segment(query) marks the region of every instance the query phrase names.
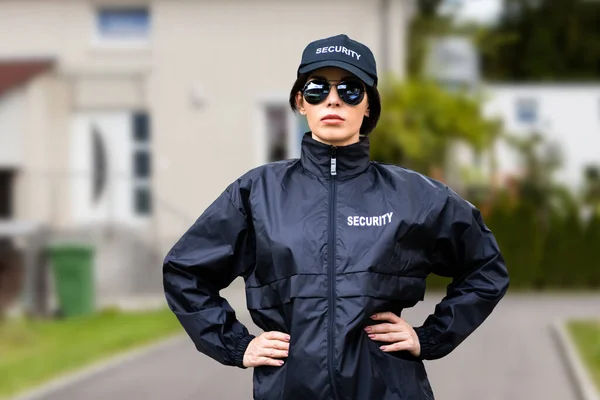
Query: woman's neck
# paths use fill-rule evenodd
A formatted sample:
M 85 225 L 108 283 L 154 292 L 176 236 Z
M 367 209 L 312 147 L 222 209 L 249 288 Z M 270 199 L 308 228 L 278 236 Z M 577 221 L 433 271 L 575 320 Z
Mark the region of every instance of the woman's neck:
M 312 138 L 316 141 L 320 142 L 327 145 L 338 147 L 347 146 L 355 143 L 359 143 L 360 137 L 359 133 L 357 133 L 349 137 L 343 139 L 337 140 L 329 140 L 319 137 L 319 136 L 312 133 Z

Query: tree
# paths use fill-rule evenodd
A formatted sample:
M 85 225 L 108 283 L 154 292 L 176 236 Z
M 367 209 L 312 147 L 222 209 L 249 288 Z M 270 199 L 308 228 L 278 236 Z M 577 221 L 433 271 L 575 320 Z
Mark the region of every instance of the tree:
M 591 209 L 593 214 L 597 214 L 600 215 L 600 167 L 595 165 L 591 165 L 586 168 L 584 172 L 585 180 L 585 184 L 583 196 L 583 203 Z
M 556 142 L 549 142 L 537 131 L 528 136 L 521 137 L 505 134 L 504 139 L 518 153 L 522 166 L 522 173 L 518 181 L 519 201 L 531 204 L 537 211 L 537 222 L 540 228 L 547 228 L 550 223 L 552 213 L 555 212 L 559 214 L 578 213 L 579 205 L 569 190 L 555 181 L 554 174 L 562 166 L 562 155 Z
M 581 0 L 504 0 L 504 10 L 497 25 L 486 31 L 481 31 L 479 37 L 481 46 L 484 75 L 487 79 L 509 81 L 585 80 L 597 80 L 600 76 L 600 34 L 596 28 L 600 23 L 600 2 Z
M 477 153 L 487 149 L 499 135 L 501 126 L 499 121 L 483 118 L 480 98 L 471 94 L 447 91 L 432 82 L 409 79 L 404 81 L 390 79 L 381 87 L 382 107 L 385 111 L 372 136 L 372 156 L 376 160 L 398 164 L 430 175 L 434 169 L 443 169 L 446 165 L 449 146 L 455 139 L 468 143 Z
M 408 56 L 407 65 L 408 75 L 412 77 L 421 77 L 423 70 L 423 63 L 428 50 L 428 42 L 431 37 L 444 35 L 452 30 L 451 18 L 440 16 L 438 11 L 444 0 L 423 0 L 416 2 L 417 10 L 416 14 L 411 20 L 409 28 L 408 43 Z
M 600 287 L 600 262 L 597 255 L 597 250 L 600 245 L 600 213 L 592 214 L 592 218 L 588 222 L 586 226 L 583 245 L 585 257 L 585 266 L 588 272 L 589 280 L 587 283 L 589 287 L 598 288 Z

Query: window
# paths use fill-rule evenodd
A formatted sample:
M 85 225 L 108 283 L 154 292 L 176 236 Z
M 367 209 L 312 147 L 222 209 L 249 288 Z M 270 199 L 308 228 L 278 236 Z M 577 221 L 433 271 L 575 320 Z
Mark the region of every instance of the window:
M 127 8 L 117 7 L 104 7 L 98 9 L 96 13 L 96 20 L 97 34 L 100 41 L 117 42 L 144 42 L 148 40 L 150 33 L 150 14 L 147 7 L 131 7 Z
M 266 160 L 263 162 L 272 162 L 281 160 L 299 158 L 303 134 L 310 130 L 305 117 L 297 113 L 292 112 L 287 102 L 279 101 L 271 101 L 264 104 L 263 113 L 264 124 L 266 132 L 265 139 L 266 149 L 265 153 Z
M 107 154 L 103 134 L 99 127 L 94 124 L 91 131 L 92 137 L 92 164 L 93 168 L 92 177 L 92 200 L 94 204 L 100 203 L 106 190 L 107 180 Z
M 134 131 L 133 129 L 134 136 L 134 141 L 145 142 L 149 141 L 149 135 L 150 137 L 149 128 L 149 119 L 147 114 L 134 114 Z
M 272 162 L 282 160 L 289 158 L 289 153 L 288 138 L 289 132 L 287 120 L 288 112 L 287 108 L 282 105 L 268 105 L 266 108 L 267 132 L 267 162 Z
M 516 118 L 518 122 L 525 123 L 529 124 L 534 123 L 538 120 L 538 105 L 536 100 L 532 98 L 521 98 L 516 100 Z
M 152 208 L 152 201 L 150 181 L 151 175 L 151 160 L 150 137 L 150 123 L 148 113 L 137 113 L 133 115 L 133 182 L 133 206 L 135 214 L 143 216 L 151 214 Z
M 134 153 L 134 175 L 138 178 L 149 178 L 150 174 L 150 155 L 147 149 L 142 150 L 138 149 Z
M 7 219 L 12 218 L 13 214 L 13 203 L 12 205 L 14 171 L 10 170 L 0 170 L 0 219 Z
M 151 197 L 150 188 L 146 186 L 139 186 L 134 188 L 134 209 L 138 215 L 149 215 L 151 212 Z

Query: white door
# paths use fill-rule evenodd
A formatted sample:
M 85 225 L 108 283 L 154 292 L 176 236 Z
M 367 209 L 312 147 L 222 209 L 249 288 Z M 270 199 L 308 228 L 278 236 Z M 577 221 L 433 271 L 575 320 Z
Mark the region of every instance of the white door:
M 74 116 L 72 128 L 71 165 L 71 186 L 73 219 L 77 223 L 90 223 L 97 222 L 119 224 L 142 224 L 148 221 L 150 213 L 150 168 L 149 125 L 146 113 L 120 112 L 80 112 Z

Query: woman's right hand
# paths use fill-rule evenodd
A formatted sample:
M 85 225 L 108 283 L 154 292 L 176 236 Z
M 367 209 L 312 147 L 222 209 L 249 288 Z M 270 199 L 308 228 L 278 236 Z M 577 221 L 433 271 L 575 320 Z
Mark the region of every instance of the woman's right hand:
M 272 366 L 280 366 L 284 364 L 284 361 L 279 359 L 288 357 L 290 336 L 285 333 L 274 331 L 265 332 L 253 339 L 249 344 L 244 354 L 243 363 L 243 367 Z

